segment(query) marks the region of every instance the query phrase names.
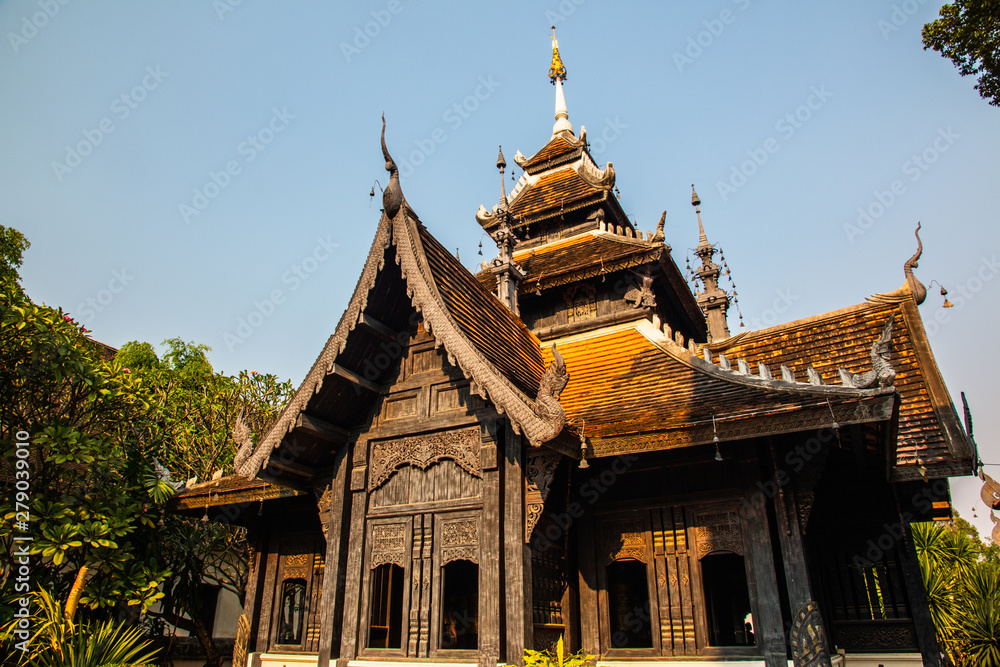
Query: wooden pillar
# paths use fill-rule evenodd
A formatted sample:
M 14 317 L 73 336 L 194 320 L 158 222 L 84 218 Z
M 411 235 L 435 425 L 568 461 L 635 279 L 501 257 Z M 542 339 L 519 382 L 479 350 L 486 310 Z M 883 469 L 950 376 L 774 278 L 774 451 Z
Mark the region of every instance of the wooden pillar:
M 522 438 L 515 434 L 507 421 L 505 426 L 503 471 L 504 491 L 504 584 L 506 635 L 506 663 L 517 666 L 523 665 L 524 650 L 528 643 L 526 616 L 530 613 L 531 591 L 526 589 L 525 574 L 525 537 L 524 478 L 522 462 Z
M 902 511 L 898 488 L 894 486 L 893 490 L 900 522 L 902 538 L 899 550 L 901 559 L 901 568 L 923 663 L 925 667 L 941 667 L 940 648 L 923 583 L 923 579 L 910 528 L 910 523 L 913 515 Z
M 351 505 L 351 518 L 348 547 L 349 551 L 345 573 L 346 580 L 343 611 L 343 626 L 340 653 L 337 662 L 338 667 L 347 667 L 347 663 L 357 656 L 359 634 L 361 587 L 364 544 L 365 517 L 367 509 L 367 467 L 366 463 L 367 451 L 367 443 L 360 441 L 355 445 L 354 462 L 350 477 Z
M 497 422 L 489 421 L 481 426 L 481 438 L 480 451 L 483 474 L 483 507 L 480 524 L 479 549 L 480 557 L 479 580 L 479 667 L 495 667 L 501 660 L 500 649 L 501 601 L 505 596 L 501 588 L 500 572 L 501 534 L 501 479 L 498 461 L 500 454 L 497 445 Z
M 264 583 L 265 571 L 265 566 L 267 559 L 267 536 L 262 527 L 258 527 L 253 542 L 254 551 L 250 565 L 250 571 L 244 597 L 244 612 L 250 624 L 249 634 L 247 640 L 246 652 L 249 654 L 257 650 L 257 635 L 262 614 L 261 605 L 261 595 Z
M 579 588 L 580 634 L 581 647 L 588 654 L 600 656 L 599 615 L 599 602 L 595 553 L 594 520 L 592 510 L 588 507 L 580 518 L 578 535 L 579 556 Z
M 754 628 L 758 643 L 763 649 L 766 667 L 787 667 L 786 650 L 778 586 L 773 559 L 768 518 L 764 503 L 746 502 L 741 513 L 749 540 L 750 564 L 755 586 L 756 607 L 754 617 Z M 743 486 L 746 499 L 752 498 L 760 477 L 756 460 L 747 464 L 748 472 Z
M 337 454 L 334 464 L 334 476 L 331 482 L 331 493 L 329 513 L 329 521 L 326 527 L 326 552 L 323 585 L 320 600 L 320 636 L 317 667 L 328 667 L 334 651 L 334 637 L 338 636 L 343 615 L 343 605 L 337 606 L 338 599 L 343 588 L 345 565 L 341 560 L 344 515 L 346 508 L 345 502 L 349 493 L 348 487 L 351 460 L 348 456 L 349 447 L 343 447 Z

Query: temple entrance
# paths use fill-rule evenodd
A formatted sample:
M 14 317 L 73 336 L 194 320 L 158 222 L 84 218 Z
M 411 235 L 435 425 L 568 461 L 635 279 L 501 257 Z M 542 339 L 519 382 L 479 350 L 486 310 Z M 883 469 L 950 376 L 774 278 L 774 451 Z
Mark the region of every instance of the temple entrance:
M 756 655 L 759 650 L 754 635 L 751 587 L 754 583 L 745 556 L 749 553 L 743 523 L 733 502 L 700 505 L 655 507 L 598 514 L 596 545 L 601 653 L 607 658 L 648 658 L 665 656 Z
M 478 647 L 479 623 L 479 552 L 478 539 L 480 514 L 479 510 L 445 511 L 385 518 L 370 519 L 363 579 L 362 619 L 365 655 L 388 657 L 457 657 L 464 651 L 476 651 Z

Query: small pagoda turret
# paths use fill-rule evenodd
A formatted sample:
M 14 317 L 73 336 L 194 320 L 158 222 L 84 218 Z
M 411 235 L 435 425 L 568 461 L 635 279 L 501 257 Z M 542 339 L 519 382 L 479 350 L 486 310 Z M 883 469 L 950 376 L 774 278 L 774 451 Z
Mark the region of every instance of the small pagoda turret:
M 728 338 L 730 334 L 727 321 L 727 313 L 729 305 L 729 296 L 719 285 L 721 269 L 713 260 L 717 249 L 708 241 L 700 214 L 701 200 L 692 184 L 692 203 L 697 215 L 699 230 L 699 243 L 695 251 L 702 264 L 695 271 L 702 284 L 702 290 L 696 293 L 697 303 L 704 313 L 707 321 L 708 342 L 715 342 Z

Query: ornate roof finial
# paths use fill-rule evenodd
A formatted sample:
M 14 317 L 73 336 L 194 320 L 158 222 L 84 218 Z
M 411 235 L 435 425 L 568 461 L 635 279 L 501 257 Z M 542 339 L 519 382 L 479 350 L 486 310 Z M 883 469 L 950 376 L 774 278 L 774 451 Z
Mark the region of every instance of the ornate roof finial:
M 727 314 L 730 297 L 719 285 L 721 269 L 713 260 L 716 249 L 707 239 L 700 214 L 700 205 L 701 201 L 692 183 L 692 204 L 695 208 L 698 217 L 699 231 L 699 244 L 695 250 L 696 255 L 701 259 L 702 265 L 694 271 L 702 282 L 703 291 L 696 295 L 698 303 L 706 316 L 709 342 L 721 340 L 729 337 Z
M 558 48 L 558 42 L 555 36 L 555 26 L 552 26 L 552 42 L 553 54 L 549 72 L 550 80 L 556 87 L 555 114 L 555 123 L 553 127 L 553 135 L 566 131 L 573 133 L 573 128 L 568 119 L 568 112 L 562 85 L 563 81 L 567 80 L 567 71 L 561 59 Z
M 918 243 L 918 248 L 914 255 L 904 263 L 904 273 L 908 285 L 915 301 L 917 305 L 922 304 L 926 297 L 926 287 L 914 276 L 913 269 L 918 268 L 918 261 L 922 254 L 922 243 L 919 236 L 919 232 L 922 224 L 918 222 L 915 233 Z
M 698 220 L 700 237 L 699 235 L 699 249 L 700 249 L 706 246 L 711 247 L 707 239 L 704 229 L 700 214 L 700 205 L 701 201 L 695 190 L 693 183 L 692 186 L 692 204 L 695 208 Z
M 502 152 L 502 147 L 500 145 L 497 162 L 497 167 L 500 173 L 501 193 L 499 204 L 499 212 L 504 216 L 509 209 L 504 182 L 504 171 L 507 165 Z
M 552 39 L 553 54 L 549 72 L 550 82 L 554 85 L 559 78 L 564 81 L 568 80 L 568 76 L 567 71 L 561 59 L 558 48 L 558 41 L 555 36 L 555 26 L 552 26 L 551 40 Z
M 393 219 L 398 212 L 402 204 L 403 199 L 402 192 L 399 180 L 398 168 L 389 153 L 386 145 L 385 138 L 386 121 L 383 112 L 382 117 L 382 123 L 381 144 L 383 155 L 385 159 L 385 168 L 390 174 L 390 180 L 383 192 L 383 209 L 386 215 L 389 219 Z

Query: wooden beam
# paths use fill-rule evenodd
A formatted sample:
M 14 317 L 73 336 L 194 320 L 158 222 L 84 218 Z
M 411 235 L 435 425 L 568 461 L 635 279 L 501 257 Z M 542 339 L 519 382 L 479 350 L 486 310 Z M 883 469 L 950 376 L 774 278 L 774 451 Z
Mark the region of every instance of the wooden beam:
M 773 559 L 768 516 L 763 506 L 750 502 L 741 513 L 750 548 L 748 563 L 752 578 L 751 585 L 755 587 L 756 607 L 754 611 L 754 626 L 757 645 L 762 648 L 766 667 L 787 667 L 784 634 L 777 580 Z M 748 466 L 743 482 L 745 495 L 748 499 L 757 491 L 760 478 L 757 466 Z
M 504 433 L 503 481 L 504 487 L 504 542 L 503 546 L 506 632 L 506 663 L 518 667 L 523 664 L 524 648 L 531 647 L 528 634 L 531 621 L 531 592 L 525 580 L 525 561 L 530 562 L 530 555 L 526 555 L 526 547 L 524 543 L 524 481 L 522 437 L 514 434 L 509 422 L 505 420 L 503 427 Z
M 332 496 L 330 502 L 329 521 L 326 532 L 326 546 L 325 569 L 320 605 L 320 632 L 317 667 L 329 667 L 331 659 L 337 657 L 334 653 L 339 654 L 339 645 L 334 646 L 334 637 L 340 637 L 340 624 L 343 614 L 343 592 L 346 584 L 345 569 L 346 563 L 341 561 L 342 546 L 345 530 L 345 513 L 349 510 L 345 500 L 349 501 L 348 483 L 350 478 L 351 460 L 348 456 L 349 448 L 345 447 L 337 453 L 334 476 L 330 483 Z
M 387 342 L 398 342 L 398 333 L 394 331 L 386 325 L 366 313 L 360 313 L 358 320 L 358 324 L 362 326 L 381 339 Z
M 479 667 L 496 667 L 501 658 L 500 639 L 501 618 L 500 613 L 500 601 L 504 594 L 501 587 L 500 566 L 501 521 L 502 507 L 500 485 L 502 481 L 496 459 L 502 454 L 497 445 L 497 422 L 485 424 L 481 431 L 481 458 L 485 459 L 483 467 L 483 507 L 481 519 L 479 586 L 480 639 Z
M 300 413 L 295 422 L 295 428 L 300 429 L 310 434 L 325 440 L 338 444 L 346 444 L 350 438 L 350 433 L 345 429 L 341 427 L 304 413 Z
M 366 390 L 378 394 L 381 390 L 381 386 L 339 365 L 334 364 L 330 372 L 351 382 Z

